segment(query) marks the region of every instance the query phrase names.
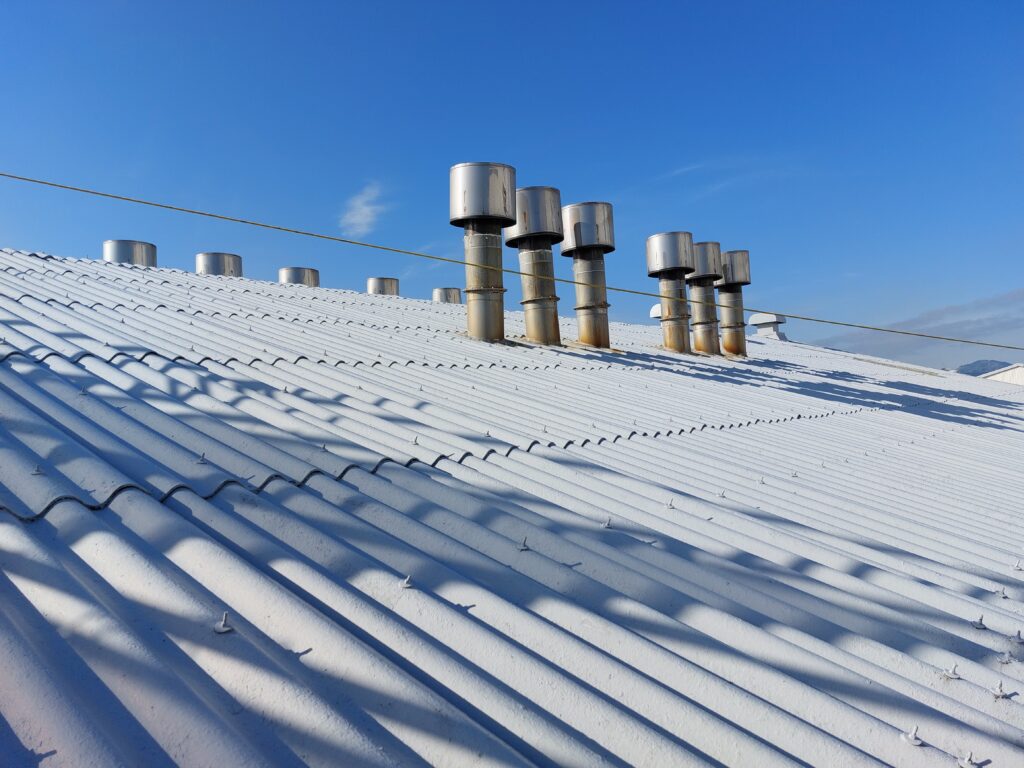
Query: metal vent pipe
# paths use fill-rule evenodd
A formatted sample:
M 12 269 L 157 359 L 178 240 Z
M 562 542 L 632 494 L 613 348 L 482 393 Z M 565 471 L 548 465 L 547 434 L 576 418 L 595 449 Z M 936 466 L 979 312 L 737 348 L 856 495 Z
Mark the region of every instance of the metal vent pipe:
M 581 343 L 600 348 L 610 348 L 607 294 L 605 272 L 605 254 L 615 250 L 612 205 L 606 202 L 587 202 L 569 205 L 562 208 L 562 219 L 564 238 L 561 251 L 563 256 L 571 256 L 573 260 L 573 272 L 576 285 L 576 307 L 579 339 Z
M 721 276 L 721 256 L 719 242 L 701 242 L 694 245 L 695 269 L 686 278 L 691 288 L 691 300 L 693 315 L 693 344 L 695 351 L 715 355 L 721 355 L 718 331 L 718 320 L 715 296 L 714 284 Z
M 742 290 L 742 286 L 751 284 L 749 256 L 748 250 L 733 250 L 722 253 L 722 276 L 715 284 L 718 289 L 719 303 L 721 310 L 722 348 L 727 353 L 739 356 L 746 356 L 746 341 Z
M 242 277 L 242 258 L 236 254 L 217 252 L 204 252 L 196 254 L 196 272 L 201 275 L 210 275 Z
M 691 353 L 690 333 L 685 276 L 695 270 L 694 250 L 691 232 L 667 232 L 650 236 L 646 243 L 646 259 L 648 275 L 659 279 L 660 315 L 664 347 L 673 352 Z
M 555 290 L 552 245 L 563 240 L 560 191 L 554 188 L 537 186 L 516 189 L 516 224 L 505 229 L 505 241 L 507 245 L 518 248 L 523 298 L 521 302 L 524 312 L 527 339 L 536 343 L 557 346 L 561 343 L 557 308 L 558 297 Z
M 466 282 L 467 332 L 470 337 L 489 342 L 504 341 L 504 316 L 501 229 L 515 223 L 515 168 L 496 163 L 461 163 L 450 168 L 450 224 L 464 228 L 464 242 Z
M 432 292 L 432 299 L 434 303 L 462 304 L 461 292 L 459 288 L 455 287 L 444 287 L 442 288 L 434 288 Z
M 103 244 L 103 261 L 111 263 L 126 264 L 148 267 L 157 267 L 157 250 L 155 245 L 147 242 L 131 240 L 106 240 Z
M 367 279 L 367 293 L 376 295 L 399 296 L 399 282 L 398 278 L 386 277 L 372 277 Z
M 286 267 L 279 270 L 278 282 L 282 284 L 294 284 L 303 285 L 309 287 L 320 287 L 319 271 L 317 269 L 304 267 Z

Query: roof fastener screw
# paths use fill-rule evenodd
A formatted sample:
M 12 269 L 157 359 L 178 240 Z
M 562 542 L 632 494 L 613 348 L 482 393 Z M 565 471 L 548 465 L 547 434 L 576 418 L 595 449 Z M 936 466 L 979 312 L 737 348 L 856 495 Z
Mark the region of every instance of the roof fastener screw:
M 977 621 L 971 621 L 971 625 L 975 628 L 980 630 L 984 630 L 988 629 L 984 622 L 984 617 L 982 613 Z
M 1001 680 L 997 682 L 995 687 L 990 690 L 996 700 L 1005 699 L 1011 698 L 1009 694 L 1005 691 Z
M 1018 629 L 1015 635 L 1010 639 L 1017 644 L 1024 644 L 1024 637 L 1022 637 L 1021 631 L 1022 630 Z
M 528 551 L 529 547 L 527 543 L 527 539 L 525 536 L 523 540 L 518 547 L 518 551 L 523 552 Z
M 202 465 L 204 465 L 209 464 L 208 463 L 205 457 L 205 453 L 202 453 L 200 457 L 197 461 L 196 463 Z
M 670 509 L 674 509 L 674 497 L 670 497 L 670 498 L 667 503 L 667 507 Z
M 1021 561 L 1020 559 L 1017 559 L 1015 564 L 1012 569 L 1016 571 L 1020 571 L 1024 570 L 1024 566 L 1022 566 Z
M 942 677 L 948 680 L 958 680 L 962 678 L 958 673 L 957 669 L 958 665 L 954 663 L 951 668 L 943 671 L 942 673 Z
M 401 587 L 404 589 L 411 589 L 413 586 L 410 575 L 407 575 L 401 583 Z
M 1011 653 L 1007 650 L 999 659 L 999 663 L 1003 665 L 1007 665 L 1011 663 L 1015 660 Z
M 233 631 L 235 629 L 228 624 L 228 612 L 224 612 L 220 621 L 213 627 L 216 634 L 225 634 Z
M 609 529 L 612 527 L 612 518 L 609 516 L 602 524 L 602 528 Z
M 328 450 L 326 444 L 327 443 L 323 443 L 320 448 L 321 452 L 327 452 Z
M 718 498 L 725 498 L 725 492 L 724 490 L 718 492 L 717 495 Z
M 998 592 L 999 596 L 1003 599 L 1009 599 L 1009 597 L 1007 593 L 1006 592 L 1005 586 L 1002 586 Z
M 418 436 L 416 435 L 413 436 L 412 443 L 414 445 L 418 445 Z
M 798 473 L 795 471 L 794 471 L 791 473 L 791 477 L 796 478 L 798 477 Z
M 34 468 L 30 474 L 36 476 L 45 474 L 40 465 L 37 464 Z
M 763 476 L 762 475 L 759 479 L 758 483 L 763 485 L 764 483 L 765 485 L 765 480 Z
M 977 768 L 979 764 L 974 761 L 972 751 L 968 751 L 966 755 L 958 759 L 957 764 L 960 768 Z
M 922 741 L 918 736 L 919 727 L 915 724 L 910 731 L 905 733 L 900 733 L 900 738 L 906 743 L 915 747 L 920 746 L 924 743 Z

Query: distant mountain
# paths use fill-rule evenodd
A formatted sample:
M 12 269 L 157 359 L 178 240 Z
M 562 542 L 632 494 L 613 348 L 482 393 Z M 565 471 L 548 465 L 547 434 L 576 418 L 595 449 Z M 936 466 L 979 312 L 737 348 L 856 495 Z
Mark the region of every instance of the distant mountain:
M 974 376 L 980 376 L 1007 366 L 1011 364 L 1005 361 L 987 360 L 978 360 L 962 365 L 956 368 L 956 372 L 963 374 Z

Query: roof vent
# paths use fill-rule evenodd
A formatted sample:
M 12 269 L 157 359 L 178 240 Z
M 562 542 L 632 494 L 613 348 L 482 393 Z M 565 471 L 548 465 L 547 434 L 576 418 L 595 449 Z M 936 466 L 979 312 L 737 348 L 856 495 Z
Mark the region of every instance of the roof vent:
M 552 251 L 553 244 L 563 241 L 560 191 L 552 187 L 536 186 L 516 189 L 516 224 L 505 229 L 505 244 L 518 248 L 523 298 L 521 302 L 525 316 L 526 336 L 530 341 L 547 345 L 560 345 L 560 337 Z
M 694 245 L 694 271 L 687 275 L 686 279 L 691 287 L 691 303 L 693 307 L 693 342 L 695 351 L 713 355 L 721 355 L 718 332 L 718 320 L 714 284 L 722 276 L 720 245 L 716 242 L 701 242 Z
M 788 341 L 786 335 L 778 327 L 786 322 L 785 316 L 772 313 L 756 313 L 750 316 L 750 325 L 757 328 L 756 334 L 758 337 L 775 339 L 783 341 Z
M 217 252 L 204 252 L 196 254 L 196 273 L 202 275 L 211 275 L 237 277 L 242 277 L 242 258 L 236 254 Z
M 462 304 L 461 291 L 458 287 L 445 287 L 443 288 L 434 288 L 432 292 L 432 299 L 434 303 Z
M 399 282 L 398 278 L 386 277 L 372 277 L 367 279 L 367 293 L 375 295 L 399 296 Z
M 147 267 L 157 267 L 157 250 L 155 245 L 147 242 L 131 240 L 106 240 L 103 244 L 103 261 L 111 263 L 124 264 Z
M 309 287 L 320 287 L 319 271 L 317 269 L 304 267 L 286 267 L 279 270 L 278 282 L 282 284 L 294 284 L 303 285 Z
M 739 356 L 746 356 L 746 346 L 742 286 L 750 284 L 749 252 L 745 250 L 733 250 L 722 253 L 722 276 L 715 284 L 718 289 L 718 302 L 721 307 L 722 346 L 725 352 Z
M 657 316 L 661 321 L 664 347 L 668 350 L 685 353 L 691 352 L 689 323 L 685 276 L 695 270 L 694 250 L 691 232 L 668 232 L 649 236 L 646 245 L 646 261 L 649 276 L 659 278 L 660 304 L 655 306 L 660 310 Z
M 504 320 L 501 228 L 516 224 L 515 205 L 515 168 L 497 163 L 461 163 L 450 168 L 450 224 L 464 228 L 464 238 L 466 281 L 467 330 L 470 337 L 486 341 L 504 341 Z
M 610 348 L 607 293 L 604 255 L 615 250 L 612 205 L 606 202 L 586 202 L 569 205 L 562 208 L 562 219 L 564 238 L 561 250 L 563 256 L 572 256 L 576 298 L 576 309 L 579 339 L 581 343 L 600 348 Z

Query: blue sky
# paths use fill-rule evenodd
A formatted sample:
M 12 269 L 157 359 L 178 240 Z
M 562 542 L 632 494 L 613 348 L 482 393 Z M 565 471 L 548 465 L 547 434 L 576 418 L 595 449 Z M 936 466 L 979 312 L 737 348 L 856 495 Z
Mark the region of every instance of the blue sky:
M 759 308 L 875 323 L 960 317 L 993 296 L 1008 307 L 1005 321 L 983 329 L 1023 345 L 1024 227 L 1024 2 L 871 2 L 475 3 L 29 2 L 6 0 L 0 13 L 5 42 L 0 77 L 0 170 L 40 177 L 445 255 L 460 255 L 461 233 L 447 223 L 447 169 L 454 162 L 492 159 L 517 166 L 519 183 L 559 186 L 565 202 L 606 199 L 615 205 L 618 250 L 607 258 L 610 284 L 655 290 L 643 269 L 644 240 L 651 233 L 677 228 L 751 252 L 754 279 L 746 303 Z M 360 288 L 370 275 L 399 275 L 404 295 L 427 297 L 432 286 L 462 285 L 461 269 L 0 181 L 0 243 L 71 256 L 97 256 L 106 237 L 157 242 L 161 265 L 193 269 L 195 251 L 222 250 L 243 254 L 247 276 L 270 279 L 282 265 L 316 265 L 326 286 Z M 1021 360 L 1024 354 L 979 348 L 936 353 L 916 344 L 887 345 L 861 339 L 858 348 L 946 366 L 980 357 Z M 649 300 L 612 295 L 613 319 L 646 321 Z M 831 328 L 789 325 L 793 337 L 857 346 Z M 519 300 L 515 276 L 506 276 L 508 306 Z M 571 314 L 571 288 L 565 286 L 560 311 Z M 569 259 L 558 259 L 559 274 L 570 277 Z

